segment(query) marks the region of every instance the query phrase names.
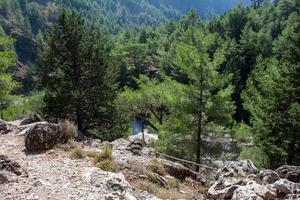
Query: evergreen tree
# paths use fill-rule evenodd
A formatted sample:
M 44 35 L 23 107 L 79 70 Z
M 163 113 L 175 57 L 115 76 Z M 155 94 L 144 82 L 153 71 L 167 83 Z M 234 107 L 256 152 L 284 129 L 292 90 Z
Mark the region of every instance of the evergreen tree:
M 253 116 L 251 122 L 253 126 L 255 139 L 256 144 L 265 152 L 268 158 L 268 164 L 272 167 L 277 167 L 283 164 L 298 165 L 300 164 L 299 148 L 300 144 L 299 138 L 300 134 L 300 98 L 299 100 L 300 92 L 300 62 L 299 58 L 300 46 L 300 36 L 299 32 L 300 24 L 299 16 L 295 13 L 289 17 L 288 24 L 282 34 L 274 44 L 274 49 L 277 59 L 275 58 L 265 60 L 261 59 L 248 82 L 247 89 L 244 93 L 245 106 Z
M 16 55 L 14 49 L 14 43 L 13 39 L 7 36 L 4 32 L 1 26 L 0 27 L 0 118 L 3 118 L 3 113 L 2 113 L 8 106 L 10 102 L 11 96 L 11 92 L 17 85 L 15 81 L 13 80 L 12 75 L 7 72 L 8 67 L 12 66 L 16 61 Z
M 194 152 L 196 156 L 196 162 L 201 163 L 201 155 L 206 154 L 201 150 L 204 143 L 202 140 L 205 130 L 213 128 L 216 125 L 226 126 L 230 121 L 235 107 L 231 99 L 231 95 L 233 91 L 233 87 L 230 83 L 233 75 L 219 72 L 224 61 L 224 55 L 225 47 L 219 47 L 211 55 L 209 51 L 215 43 L 217 35 L 205 33 L 197 29 L 190 28 L 185 34 L 182 40 L 177 47 L 177 63 L 181 68 L 182 72 L 186 74 L 190 81 L 190 85 L 186 89 L 186 97 L 184 101 L 183 110 L 180 110 L 182 115 L 189 116 L 187 121 L 189 129 L 195 131 L 192 136 L 192 141 L 196 141 L 195 149 Z
M 113 128 L 113 122 L 112 115 L 114 111 L 113 101 L 115 96 L 113 79 L 114 71 L 114 67 L 112 63 L 111 50 L 112 49 L 111 42 L 95 26 L 86 24 L 82 15 L 73 11 L 63 9 L 61 13 L 57 24 L 53 25 L 45 36 L 45 40 L 40 46 L 39 60 L 40 80 L 41 85 L 45 92 L 44 102 L 46 103 L 45 112 L 50 119 L 57 120 L 66 118 L 75 121 L 78 126 L 79 130 L 85 132 L 92 129 L 96 129 L 104 131 Z

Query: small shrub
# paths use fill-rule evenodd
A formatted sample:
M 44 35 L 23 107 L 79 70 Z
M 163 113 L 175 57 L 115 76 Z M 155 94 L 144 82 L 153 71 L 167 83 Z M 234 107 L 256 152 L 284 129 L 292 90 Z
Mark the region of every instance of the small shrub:
M 114 160 L 114 158 L 112 154 L 112 148 L 108 146 L 104 146 L 101 152 L 86 152 L 86 155 L 89 157 L 94 158 L 94 165 L 99 168 L 105 171 L 114 172 L 118 171 L 117 170 L 117 166 Z
M 59 122 L 59 124 L 62 130 L 63 134 L 63 142 L 66 142 L 70 140 L 70 139 L 74 139 L 76 134 L 78 130 L 76 126 L 73 121 L 68 120 L 64 120 L 64 121 Z
M 186 194 L 182 194 L 178 191 L 171 189 L 166 189 L 159 186 L 149 181 L 141 179 L 138 179 L 131 182 L 131 184 L 136 188 L 143 191 L 147 191 L 150 193 L 155 195 L 160 198 L 165 199 L 169 199 L 173 200 L 178 199 L 192 199 L 192 197 L 190 195 Z
M 88 151 L 84 153 L 86 154 L 86 156 L 91 158 L 95 158 L 100 156 L 97 154 L 101 154 L 100 153 L 95 151 Z
M 241 146 L 241 152 L 239 158 L 243 160 L 246 159 L 250 159 L 254 164 L 256 166 L 259 168 L 260 168 L 264 167 L 269 166 L 269 161 L 267 156 L 263 150 L 258 147 L 252 146 L 254 147 L 249 147 Z
M 113 160 L 112 152 L 112 148 L 108 146 L 104 146 L 102 149 L 102 151 L 96 154 L 95 153 L 94 160 L 95 158 L 95 163 L 105 160 Z
M 79 146 L 78 146 L 74 148 L 71 153 L 71 158 L 77 159 L 81 159 L 85 158 L 85 153 L 81 147 Z
M 177 179 L 172 177 L 173 178 L 168 179 L 167 182 L 168 186 L 172 189 L 178 189 L 179 187 L 178 180 Z
M 147 167 L 147 169 L 153 172 L 163 176 L 164 175 L 166 174 L 166 170 L 163 164 L 157 160 L 155 159 L 156 160 L 152 160 L 150 164 Z
M 95 166 L 105 171 L 114 172 L 118 171 L 117 170 L 117 166 L 115 162 L 113 161 L 115 160 L 106 159 L 104 160 L 103 160 L 99 162 L 96 163 Z

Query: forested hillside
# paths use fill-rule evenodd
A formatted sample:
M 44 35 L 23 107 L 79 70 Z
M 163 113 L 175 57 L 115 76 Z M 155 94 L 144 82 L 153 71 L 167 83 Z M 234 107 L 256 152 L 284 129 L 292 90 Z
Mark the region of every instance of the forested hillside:
M 33 61 L 36 57 L 36 47 L 35 43 L 36 37 L 39 32 L 44 32 L 50 24 L 57 20 L 58 9 L 63 6 L 74 9 L 83 13 L 89 20 L 102 25 L 102 29 L 110 33 L 117 33 L 123 28 L 128 26 L 133 27 L 148 26 L 157 25 L 169 19 L 177 19 L 191 9 L 196 9 L 203 18 L 224 12 L 237 5 L 238 0 L 224 1 L 209 1 L 209 4 L 205 1 L 182 1 L 152 0 L 148 1 L 128 0 L 117 1 L 103 0 L 90 0 L 86 1 L 76 0 L 51 0 L 41 1 L 35 0 L 31 1 L 23 0 L 0 0 L 0 24 L 9 35 L 16 39 L 16 49 L 20 61 L 27 64 Z
M 224 159 L 251 158 L 259 167 L 277 167 L 283 164 L 299 165 L 300 159 L 299 155 L 300 113 L 299 91 L 300 4 L 299 0 L 253 1 L 250 7 L 239 5 L 228 12 L 203 21 L 196 11 L 192 11 L 180 17 L 187 7 L 179 11 L 175 9 L 180 1 L 172 1 L 175 8 L 164 6 L 163 1 L 121 1 L 84 1 L 78 0 L 44 1 L 0 0 L 1 25 L 5 31 L 0 31 L 1 57 L 0 73 L 5 79 L 0 89 L 2 118 L 10 120 L 33 113 L 38 113 L 49 121 L 56 122 L 65 119 L 74 121 L 80 132 L 90 137 L 95 137 L 105 140 L 113 140 L 129 133 L 132 120 L 139 116 L 148 118 L 159 131 L 159 141 L 153 146 L 162 152 L 199 163 L 215 158 Z M 30 66 L 30 80 L 22 82 L 24 86 L 28 83 L 25 97 L 19 96 L 15 89 L 18 85 L 11 77 L 18 65 L 25 68 Z M 224 154 L 218 142 L 228 137 L 236 141 L 239 151 Z M 17 61 L 13 46 L 14 41 L 19 61 L 29 65 L 25 66 Z

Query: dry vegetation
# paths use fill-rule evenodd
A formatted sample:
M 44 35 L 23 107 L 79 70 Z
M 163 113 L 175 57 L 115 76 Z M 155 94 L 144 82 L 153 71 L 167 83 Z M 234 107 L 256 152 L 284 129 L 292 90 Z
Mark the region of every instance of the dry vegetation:
M 74 139 L 78 130 L 78 129 L 74 122 L 71 121 L 66 119 L 67 120 L 60 121 L 59 123 L 59 127 L 60 125 L 63 135 L 63 139 L 62 137 L 63 142 L 68 142 L 69 140 Z
M 71 153 L 71 158 L 78 159 L 82 159 L 86 157 L 93 158 L 94 160 L 94 165 L 99 168 L 105 171 L 114 172 L 115 172 L 119 169 L 118 168 L 115 162 L 114 158 L 112 154 L 112 148 L 108 146 L 104 146 L 101 151 L 102 152 L 88 151 L 84 151 L 82 147 L 78 146 L 72 150 Z

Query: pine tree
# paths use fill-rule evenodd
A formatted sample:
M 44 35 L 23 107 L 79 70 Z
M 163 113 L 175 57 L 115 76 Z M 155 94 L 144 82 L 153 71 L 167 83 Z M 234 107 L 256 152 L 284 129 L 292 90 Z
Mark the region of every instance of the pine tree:
M 202 140 L 203 135 L 206 130 L 211 128 L 215 125 L 228 125 L 234 110 L 234 105 L 230 98 L 233 91 L 233 87 L 230 83 L 232 76 L 231 74 L 223 73 L 220 72 L 220 67 L 224 61 L 224 47 L 220 47 L 214 50 L 212 54 L 209 53 L 216 41 L 217 35 L 204 33 L 198 29 L 191 28 L 185 33 L 184 37 L 177 47 L 177 63 L 181 68 L 182 72 L 186 74 L 190 81 L 190 85 L 186 89 L 186 98 L 181 115 L 189 116 L 189 126 L 190 130 L 194 130 L 193 139 L 192 141 L 196 141 L 196 146 L 194 152 L 196 155 L 196 162 L 201 163 L 201 155 L 205 154 L 202 147 L 204 144 Z
M 61 13 L 57 24 L 51 27 L 49 31 L 46 35 L 44 41 L 40 46 L 39 60 L 40 82 L 42 87 L 45 91 L 45 95 L 44 100 L 46 104 L 45 112 L 51 120 L 57 120 L 66 118 L 76 122 L 79 130 L 85 132 L 92 129 L 96 129 L 104 131 L 113 127 L 113 122 L 112 115 L 114 111 L 113 101 L 115 96 L 113 79 L 114 71 L 111 54 L 111 42 L 93 25 L 86 24 L 82 15 L 73 11 L 63 9 Z
M 260 59 L 259 63 L 248 82 L 247 89 L 244 93 L 245 106 L 250 112 L 252 116 L 251 124 L 253 125 L 255 141 L 257 145 L 264 151 L 268 158 L 270 167 L 277 167 L 283 164 L 298 165 L 300 164 L 299 148 L 300 144 L 299 138 L 300 134 L 300 98 L 299 100 L 300 92 L 299 82 L 300 78 L 300 62 L 299 58 L 300 46 L 300 36 L 299 32 L 300 24 L 299 16 L 295 13 L 289 17 L 288 24 L 282 34 L 274 44 L 274 51 L 277 58 L 265 59 Z

